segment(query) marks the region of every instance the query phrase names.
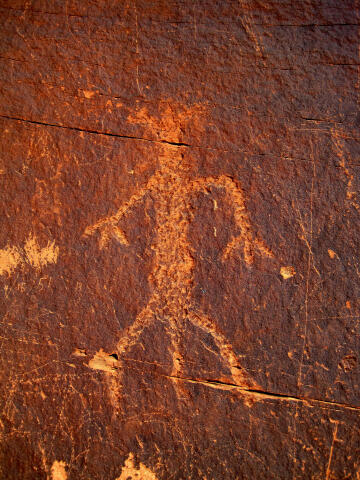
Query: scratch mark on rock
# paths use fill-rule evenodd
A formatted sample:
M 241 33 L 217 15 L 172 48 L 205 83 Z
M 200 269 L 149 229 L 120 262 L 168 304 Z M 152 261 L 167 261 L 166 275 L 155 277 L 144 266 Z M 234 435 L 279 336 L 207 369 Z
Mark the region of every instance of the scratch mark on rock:
M 326 480 L 329 480 L 330 476 L 330 472 L 332 457 L 333 456 L 334 444 L 336 440 L 336 437 L 338 428 L 338 424 L 337 421 L 334 430 L 332 442 L 330 450 L 329 458 L 326 473 Z

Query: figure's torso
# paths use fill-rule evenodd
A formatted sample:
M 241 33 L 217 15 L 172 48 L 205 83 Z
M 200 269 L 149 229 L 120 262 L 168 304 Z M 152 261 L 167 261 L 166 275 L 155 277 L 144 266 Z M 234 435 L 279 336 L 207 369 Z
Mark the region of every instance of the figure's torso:
M 173 170 L 160 170 L 154 176 L 154 181 L 152 186 L 154 205 L 156 216 L 156 235 L 152 247 L 154 254 L 154 267 L 150 278 L 158 303 L 157 309 L 164 309 L 169 314 L 175 317 L 182 315 L 184 308 L 190 304 L 193 278 L 194 262 L 191 252 L 191 247 L 188 240 L 188 231 L 191 218 L 191 212 L 189 206 L 189 187 L 190 179 L 184 172 Z

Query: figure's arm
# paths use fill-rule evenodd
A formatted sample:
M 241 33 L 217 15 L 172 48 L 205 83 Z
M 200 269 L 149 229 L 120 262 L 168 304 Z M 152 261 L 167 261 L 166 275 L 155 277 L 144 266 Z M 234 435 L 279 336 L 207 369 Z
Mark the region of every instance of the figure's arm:
M 124 233 L 120 227 L 118 227 L 118 223 L 123 216 L 145 196 L 145 194 L 153 190 L 154 176 L 152 176 L 145 187 L 141 188 L 138 192 L 132 195 L 129 200 L 122 205 L 114 215 L 101 219 L 93 225 L 87 227 L 84 232 L 84 236 L 89 236 L 93 234 L 99 229 L 100 234 L 99 246 L 101 249 L 105 247 L 111 238 L 114 238 L 121 243 L 128 246 L 129 243 Z
M 193 187 L 197 190 L 207 192 L 209 187 L 212 186 L 219 188 L 224 188 L 227 194 L 231 199 L 233 203 L 234 214 L 234 218 L 237 226 L 240 227 L 241 233 L 231 239 L 225 248 L 223 254 L 223 259 L 227 259 L 235 249 L 242 245 L 245 262 L 249 265 L 253 263 L 254 259 L 254 250 L 257 249 L 261 254 L 270 257 L 274 257 L 271 251 L 262 240 L 254 235 L 251 225 L 250 218 L 246 210 L 244 193 L 238 181 L 227 175 L 222 175 L 218 177 L 212 177 L 202 178 L 194 180 Z

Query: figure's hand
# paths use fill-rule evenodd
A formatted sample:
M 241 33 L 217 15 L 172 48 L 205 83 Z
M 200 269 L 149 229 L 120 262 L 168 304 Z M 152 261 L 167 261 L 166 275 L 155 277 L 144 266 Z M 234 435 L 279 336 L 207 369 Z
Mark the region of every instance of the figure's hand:
M 242 248 L 243 250 L 244 260 L 247 265 L 251 265 L 254 260 L 254 253 L 252 243 L 248 239 L 244 238 L 243 234 L 237 235 L 239 236 L 234 237 L 229 241 L 224 250 L 222 256 L 222 261 L 228 260 L 230 256 L 233 255 L 235 250 Z
M 241 234 L 233 238 L 227 245 L 224 250 L 222 257 L 223 261 L 227 260 L 233 254 L 236 249 L 242 248 L 243 252 L 244 260 L 247 265 L 252 265 L 254 261 L 255 253 L 256 249 L 262 256 L 266 256 L 270 258 L 275 257 L 271 251 L 262 240 L 253 237 L 250 232 L 242 232 Z
M 222 261 L 227 260 L 237 249 L 242 249 L 244 260 L 247 265 L 251 265 L 254 261 L 255 253 L 256 249 L 261 255 L 273 258 L 274 256 L 270 249 L 266 246 L 265 242 L 258 238 L 254 232 L 251 224 L 249 215 L 246 208 L 245 195 L 241 187 L 240 183 L 229 175 L 221 175 L 217 177 L 200 178 L 193 181 L 192 184 L 194 190 L 206 192 L 210 185 L 219 188 L 224 188 L 233 208 L 235 224 L 242 232 L 238 235 L 233 237 L 229 242 L 225 248 L 222 255 Z
M 142 199 L 146 193 L 152 191 L 152 183 L 156 183 L 156 177 L 154 174 L 150 179 L 145 188 L 141 188 L 137 193 L 133 194 L 129 200 L 122 205 L 114 215 L 105 218 L 99 221 L 95 224 L 86 228 L 84 232 L 84 236 L 88 236 L 93 234 L 98 230 L 100 234 L 99 246 L 101 250 L 106 246 L 112 238 L 125 245 L 130 245 L 123 231 L 118 225 L 119 222 L 128 211 Z

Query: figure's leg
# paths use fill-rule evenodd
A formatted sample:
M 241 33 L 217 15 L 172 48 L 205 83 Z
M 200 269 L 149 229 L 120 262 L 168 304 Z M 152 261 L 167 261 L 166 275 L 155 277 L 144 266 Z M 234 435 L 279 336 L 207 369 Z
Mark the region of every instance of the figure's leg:
M 152 303 L 151 300 L 147 305 L 137 316 L 133 324 L 123 330 L 122 335 L 120 339 L 117 344 L 117 350 L 120 362 L 122 355 L 127 353 L 128 350 L 138 342 L 140 336 L 145 328 L 149 325 L 155 321 L 155 314 L 152 308 L 151 309 Z
M 137 343 L 144 329 L 149 325 L 155 321 L 155 316 L 154 311 L 150 308 L 151 300 L 146 307 L 138 314 L 133 324 L 123 330 L 121 337 L 117 344 L 117 349 L 118 361 L 113 373 L 108 378 L 109 394 L 114 410 L 115 415 L 122 411 L 122 403 L 121 398 L 123 394 L 123 379 L 124 375 L 123 370 L 124 360 L 129 349 Z
M 253 386 L 253 382 L 248 377 L 243 369 L 238 364 L 238 360 L 233 348 L 224 335 L 220 330 L 214 321 L 203 315 L 192 312 L 188 312 L 188 319 L 196 326 L 210 334 L 218 348 L 222 357 L 228 365 L 233 380 L 236 385 L 249 387 Z
M 183 356 L 181 350 L 182 350 L 181 341 L 181 330 L 176 320 L 172 318 L 168 318 L 166 321 L 166 330 L 169 336 L 171 344 L 172 349 L 171 353 L 172 359 L 172 369 L 170 375 L 173 377 L 181 378 L 182 368 L 184 361 Z
M 132 346 L 136 344 L 145 328 L 156 321 L 156 299 L 153 299 L 141 312 L 131 326 L 124 330 L 123 335 L 117 345 L 117 349 L 120 365 L 126 358 L 126 354 Z M 181 353 L 181 334 L 176 320 L 172 318 L 160 318 L 166 325 L 166 331 L 169 336 L 171 344 L 172 369 L 170 375 L 176 383 L 175 390 L 178 397 L 183 399 L 187 397 L 188 393 L 185 388 L 183 381 L 176 379 L 181 379 L 182 368 L 183 364 L 183 357 Z M 120 370 L 117 380 L 117 395 L 121 396 L 122 378 L 122 374 Z M 113 386 L 112 391 L 116 390 Z
M 173 381 L 174 390 L 179 400 L 183 401 L 189 398 L 190 392 L 189 394 L 188 385 L 186 381 L 182 380 L 184 374 L 183 370 L 185 362 L 183 354 L 183 341 L 182 343 L 183 335 L 183 321 L 179 321 L 178 318 L 171 317 L 166 319 L 166 330 L 171 343 L 171 349 L 172 369 L 169 376 Z

